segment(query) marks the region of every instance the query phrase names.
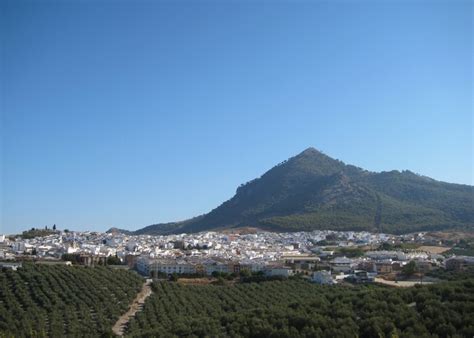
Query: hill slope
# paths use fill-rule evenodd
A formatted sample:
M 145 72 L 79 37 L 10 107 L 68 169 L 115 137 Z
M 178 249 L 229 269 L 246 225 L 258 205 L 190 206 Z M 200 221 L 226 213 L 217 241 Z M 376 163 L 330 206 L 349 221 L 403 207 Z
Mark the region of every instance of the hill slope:
M 305 231 L 319 229 L 380 231 L 394 233 L 453 228 L 474 228 L 474 187 L 441 182 L 406 171 L 396 171 L 377 173 L 367 171 L 331 158 L 313 148 L 309 148 L 298 155 L 277 165 L 259 178 L 241 185 L 232 198 L 207 214 L 182 222 L 152 225 L 134 232 L 136 234 L 161 234 L 199 231 L 246 226 L 255 226 L 270 230 L 287 231 Z

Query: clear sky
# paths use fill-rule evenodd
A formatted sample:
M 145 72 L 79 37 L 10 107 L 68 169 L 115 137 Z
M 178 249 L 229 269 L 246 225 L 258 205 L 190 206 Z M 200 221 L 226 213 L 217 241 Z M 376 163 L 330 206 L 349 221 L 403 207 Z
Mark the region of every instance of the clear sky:
M 333 157 L 373 171 L 406 169 L 444 181 L 473 185 L 473 1 L 211 1 L 39 1 L 1 0 L 1 181 L 1 233 L 15 233 L 31 227 L 57 224 L 59 228 L 105 230 L 112 226 L 133 229 L 160 222 L 181 220 L 209 211 L 233 195 L 238 185 L 259 176 L 276 164 L 312 146 Z

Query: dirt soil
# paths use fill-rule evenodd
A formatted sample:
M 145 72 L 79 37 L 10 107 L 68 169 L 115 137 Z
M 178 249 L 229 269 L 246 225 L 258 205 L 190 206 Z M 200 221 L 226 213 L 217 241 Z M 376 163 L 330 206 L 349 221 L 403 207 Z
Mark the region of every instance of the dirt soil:
M 217 279 L 213 278 L 179 278 L 178 280 L 178 284 L 191 285 L 206 285 L 211 283 Z
M 412 287 L 418 284 L 429 285 L 427 284 L 432 284 L 434 283 L 430 281 L 426 281 L 420 282 L 419 280 L 417 281 L 401 281 L 395 282 L 397 281 L 391 281 L 380 278 L 375 278 L 375 282 L 378 283 L 394 287 Z
M 121 316 L 119 318 L 111 330 L 118 336 L 123 336 L 124 330 L 129 321 L 137 312 L 141 310 L 146 299 L 148 297 L 152 294 L 151 285 L 152 280 L 148 279 L 143 285 L 141 291 L 137 295 L 130 305 L 129 310 Z
M 451 247 L 435 246 L 422 246 L 416 249 L 419 250 L 432 254 L 440 254 L 447 251 L 451 249 Z

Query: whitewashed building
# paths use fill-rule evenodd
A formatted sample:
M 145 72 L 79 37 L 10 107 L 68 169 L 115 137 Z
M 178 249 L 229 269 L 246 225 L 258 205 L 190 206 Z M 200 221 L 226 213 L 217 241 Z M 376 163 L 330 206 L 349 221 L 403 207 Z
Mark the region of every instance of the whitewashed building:
M 317 271 L 313 273 L 311 280 L 313 282 L 322 285 L 332 285 L 336 283 L 331 274 L 329 271 L 321 270 L 323 271 Z

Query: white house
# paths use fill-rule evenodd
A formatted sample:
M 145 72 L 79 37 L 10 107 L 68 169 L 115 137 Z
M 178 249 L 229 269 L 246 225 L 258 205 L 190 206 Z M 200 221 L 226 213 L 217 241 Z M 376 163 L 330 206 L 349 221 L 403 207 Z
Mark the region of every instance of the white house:
M 193 265 L 182 262 L 167 262 L 155 261 L 157 262 L 153 262 L 150 266 L 150 274 L 153 272 L 161 272 L 169 274 L 177 273 L 178 274 L 188 274 L 195 273 L 195 268 Z
M 158 272 L 169 274 L 177 273 L 178 274 L 190 274 L 196 272 L 195 266 L 191 264 L 185 262 L 181 262 L 172 260 L 154 260 L 146 258 L 140 258 L 137 262 L 137 270 L 142 274 L 148 276 L 155 274 Z
M 331 261 L 330 262 L 331 267 L 332 271 L 337 272 L 342 272 L 346 273 L 351 271 L 353 263 L 353 260 L 349 258 L 345 257 L 337 257 Z
M 280 266 L 278 267 L 269 267 L 265 269 L 265 275 L 270 276 L 278 276 L 289 277 L 293 275 L 294 274 L 292 269 L 289 267 Z
M 405 261 L 408 259 L 406 254 L 401 251 L 369 251 L 365 253 L 365 256 L 375 260 L 387 260 L 391 259 L 392 260 Z
M 23 253 L 26 249 L 25 243 L 23 242 L 14 242 L 12 245 L 12 250 L 17 253 Z
M 206 274 L 209 275 L 210 275 L 214 272 L 227 273 L 231 272 L 228 264 L 216 263 L 211 264 L 205 265 Z
M 321 271 L 317 271 L 313 273 L 311 281 L 318 284 L 323 285 L 332 285 L 336 283 L 331 274 L 329 271 L 323 271 L 325 270 Z

